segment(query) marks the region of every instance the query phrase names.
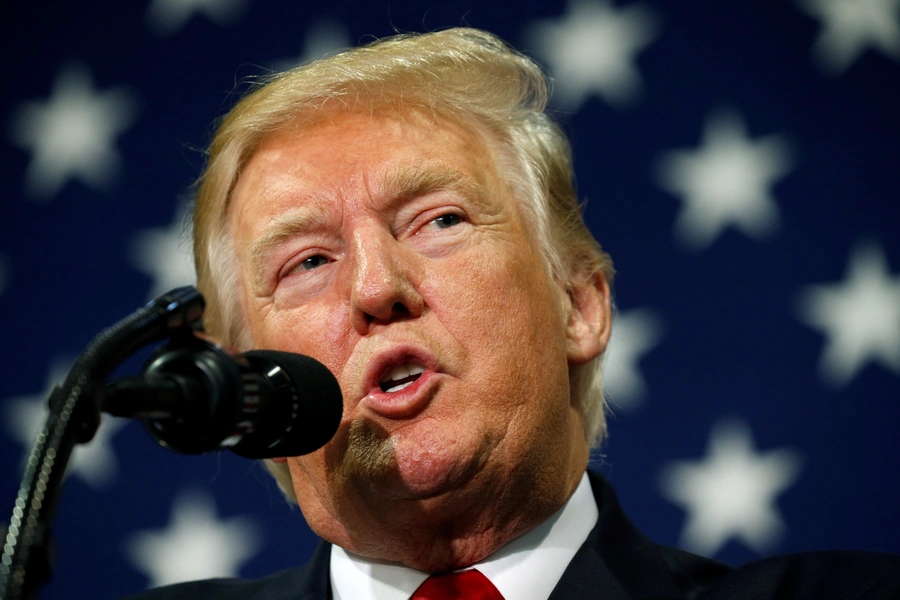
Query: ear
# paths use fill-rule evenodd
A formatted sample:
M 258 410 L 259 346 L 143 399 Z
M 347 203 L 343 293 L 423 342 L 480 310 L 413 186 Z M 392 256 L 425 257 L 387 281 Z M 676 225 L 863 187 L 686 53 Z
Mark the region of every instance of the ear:
M 287 457 L 279 457 L 275 458 L 268 459 L 275 463 L 286 463 L 287 461 Z
M 579 366 L 591 361 L 605 351 L 610 337 L 612 320 L 610 291 L 608 283 L 602 274 L 598 273 L 587 279 L 576 277 L 579 281 L 570 283 L 568 294 L 571 307 L 567 324 L 567 354 L 569 366 Z

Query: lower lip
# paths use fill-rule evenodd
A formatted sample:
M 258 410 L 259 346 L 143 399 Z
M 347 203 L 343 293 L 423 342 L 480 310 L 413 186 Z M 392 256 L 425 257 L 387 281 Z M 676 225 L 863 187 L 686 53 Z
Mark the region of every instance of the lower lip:
M 373 389 L 361 402 L 380 415 L 391 419 L 406 419 L 411 418 L 422 412 L 429 404 L 432 396 L 432 392 L 437 382 L 436 373 L 432 371 L 425 371 L 419 378 L 403 389 L 392 393 L 383 392 L 380 387 Z

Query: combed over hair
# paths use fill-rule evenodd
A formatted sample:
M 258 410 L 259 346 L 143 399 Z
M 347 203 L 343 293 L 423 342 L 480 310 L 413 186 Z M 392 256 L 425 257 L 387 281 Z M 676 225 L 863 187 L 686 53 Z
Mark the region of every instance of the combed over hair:
M 548 81 L 540 67 L 490 33 L 466 27 L 423 34 L 405 34 L 386 38 L 271 77 L 257 85 L 223 118 L 210 145 L 207 165 L 198 182 L 194 220 L 194 247 L 198 286 L 207 301 L 204 323 L 209 333 L 244 350 L 249 347 L 238 303 L 239 276 L 226 226 L 231 192 L 245 164 L 268 135 L 285 127 L 319 120 L 325 110 L 420 111 L 475 124 L 492 136 L 509 183 L 539 241 L 550 275 L 565 287 L 602 276 L 612 285 L 613 263 L 584 224 L 574 186 L 569 142 L 545 111 L 549 95 Z M 605 405 L 601 387 L 601 358 L 571 370 L 572 397 L 582 413 L 586 439 L 594 445 L 605 435 Z M 290 478 L 284 465 L 269 464 L 285 493 L 292 497 Z

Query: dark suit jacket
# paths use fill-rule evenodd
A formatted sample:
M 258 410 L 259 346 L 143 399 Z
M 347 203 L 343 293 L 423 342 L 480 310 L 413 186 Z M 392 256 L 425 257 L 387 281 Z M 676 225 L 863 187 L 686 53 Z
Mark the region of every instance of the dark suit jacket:
M 638 531 L 625 515 L 610 484 L 597 474 L 590 473 L 592 488 L 600 510 L 598 522 L 569 565 L 549 600 L 694 599 L 698 600 L 781 599 L 873 599 L 900 600 L 900 556 L 865 552 L 818 552 L 767 558 L 736 568 L 676 549 L 655 544 Z M 134 600 L 330 600 L 329 562 L 331 546 L 322 542 L 307 565 L 257 580 L 224 579 L 192 582 L 152 590 L 136 596 Z

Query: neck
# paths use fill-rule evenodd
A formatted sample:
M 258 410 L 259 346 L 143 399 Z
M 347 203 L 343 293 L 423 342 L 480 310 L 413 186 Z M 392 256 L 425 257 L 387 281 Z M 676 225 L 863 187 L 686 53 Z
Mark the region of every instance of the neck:
M 366 510 L 349 513 L 342 510 L 341 519 L 330 522 L 339 526 L 315 531 L 323 538 L 354 553 L 371 558 L 399 563 L 425 572 L 444 572 L 466 567 L 481 561 L 508 543 L 539 525 L 559 510 L 574 492 L 586 468 L 587 456 L 560 480 L 545 473 L 516 479 L 518 483 L 503 490 L 489 488 L 493 494 L 488 498 L 481 494 L 463 495 L 455 491 L 449 499 L 446 494 L 422 500 L 394 501 L 385 506 L 376 502 L 366 503 Z

